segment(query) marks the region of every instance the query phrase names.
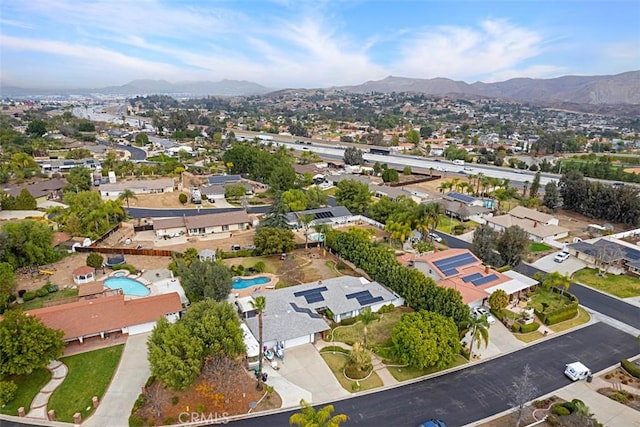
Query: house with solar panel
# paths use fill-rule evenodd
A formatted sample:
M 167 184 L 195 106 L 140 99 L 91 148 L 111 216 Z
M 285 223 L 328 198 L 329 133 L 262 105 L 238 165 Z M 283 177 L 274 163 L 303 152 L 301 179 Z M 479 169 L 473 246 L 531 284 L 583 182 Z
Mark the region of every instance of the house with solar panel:
M 519 298 L 522 293 L 533 289 L 539 282 L 514 271 L 507 271 L 503 273 L 494 270 L 487 266 L 468 249 L 450 249 L 418 256 L 411 254 L 405 254 L 397 260 L 406 266 L 415 268 L 420 271 L 426 276 L 432 278 L 438 286 L 455 289 L 461 294 L 463 302 L 471 307 L 477 307 L 485 305 L 490 295 L 499 289 L 504 290 L 511 299 Z
M 286 214 L 288 224 L 291 228 L 295 229 L 303 227 L 302 218 L 306 215 L 312 215 L 315 217 L 308 226 L 312 227 L 317 224 L 325 224 L 333 227 L 337 225 L 342 225 L 351 223 L 357 220 L 345 206 L 329 206 L 315 209 L 300 211 L 290 212 Z
M 266 300 L 266 308 L 263 314 L 263 341 L 269 349 L 279 343 L 288 348 L 314 342 L 322 332 L 330 329 L 327 318 L 331 317 L 336 322 L 358 316 L 363 309 L 369 307 L 375 312 L 385 305 L 391 304 L 397 307 L 404 304 L 404 299 L 377 282 L 370 282 L 363 277 L 343 276 L 255 294 L 253 296 L 264 296 Z M 238 305 L 253 335 L 258 336 L 258 320 L 250 304 Z
M 568 245 L 568 251 L 579 259 L 584 261 L 591 266 L 606 269 L 608 273 L 619 275 L 627 273 L 640 276 L 640 249 L 635 245 L 610 237 L 578 242 Z
M 465 194 L 457 192 L 449 192 L 442 197 L 446 200 L 459 203 L 468 206 L 472 206 L 483 207 L 489 209 L 493 209 L 494 205 L 494 200 L 489 198 L 478 198 Z

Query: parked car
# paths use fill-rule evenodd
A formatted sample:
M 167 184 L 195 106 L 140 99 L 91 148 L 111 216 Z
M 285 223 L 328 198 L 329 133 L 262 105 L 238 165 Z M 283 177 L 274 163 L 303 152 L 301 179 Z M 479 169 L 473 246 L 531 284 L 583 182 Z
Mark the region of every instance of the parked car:
M 567 364 L 565 369 L 564 374 L 568 377 L 573 381 L 576 381 L 585 379 L 589 382 L 589 378 L 591 375 L 590 369 L 580 362 L 572 362 L 574 363 Z
M 568 252 L 564 251 L 562 251 L 555 256 L 554 259 L 555 262 L 561 263 L 569 258 L 570 254 Z
M 474 316 L 477 317 L 486 316 L 486 319 L 489 324 L 492 324 L 496 322 L 496 320 L 489 311 L 482 307 L 474 307 L 472 311 Z
M 434 241 L 438 242 L 438 243 L 442 242 L 443 239 L 438 235 L 437 234 L 432 232 L 433 233 L 429 233 L 428 236 L 430 238 Z
M 435 419 L 430 419 L 418 425 L 418 427 L 446 427 L 446 424 L 442 420 L 433 418 Z
M 241 246 L 239 244 L 235 244 L 231 246 L 231 251 L 236 252 L 236 251 L 240 251 L 241 250 Z

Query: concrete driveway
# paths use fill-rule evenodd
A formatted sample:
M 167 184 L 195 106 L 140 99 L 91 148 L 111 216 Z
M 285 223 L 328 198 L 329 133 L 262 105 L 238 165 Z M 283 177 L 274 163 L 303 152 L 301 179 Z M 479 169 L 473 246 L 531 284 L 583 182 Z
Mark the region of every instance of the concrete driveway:
M 494 324 L 490 325 L 489 332 L 489 344 L 485 347 L 483 342 L 478 350 L 477 344 L 474 344 L 473 349 L 473 355 L 480 355 L 480 359 L 486 359 L 521 349 L 527 344 L 519 340 L 500 322 L 496 321 Z M 472 337 L 468 333 L 464 340 L 469 343 Z
M 278 373 L 285 379 L 299 387 L 311 393 L 313 403 L 328 401 L 332 401 L 351 394 L 340 385 L 335 377 L 320 355 L 317 349 L 311 344 L 306 344 L 286 350 L 286 358 L 282 361 L 278 361 L 279 369 Z
M 583 261 L 571 255 L 568 259 L 561 263 L 555 262 L 554 258 L 559 251 L 543 257 L 531 264 L 534 267 L 547 272 L 557 272 L 571 276 L 573 273 L 586 267 L 586 263 Z

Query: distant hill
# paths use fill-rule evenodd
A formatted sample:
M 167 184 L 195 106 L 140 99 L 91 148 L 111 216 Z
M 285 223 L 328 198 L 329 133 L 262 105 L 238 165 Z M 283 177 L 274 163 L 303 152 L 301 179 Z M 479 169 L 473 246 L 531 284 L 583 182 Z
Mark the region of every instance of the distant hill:
M 407 78 L 390 76 L 380 81 L 369 81 L 360 85 L 337 87 L 333 89 L 356 93 L 377 92 L 383 93 L 400 92 L 411 92 L 437 96 L 450 95 L 496 98 L 516 101 L 552 104 L 581 104 L 602 105 L 629 104 L 636 105 L 640 104 L 640 71 L 632 71 L 610 76 L 566 76 L 550 79 L 515 78 L 503 82 L 489 83 L 478 82 L 471 84 L 444 78 L 426 79 Z
M 17 98 L 24 97 L 64 95 L 80 95 L 84 96 L 99 95 L 129 96 L 159 94 L 181 97 L 220 96 L 243 96 L 264 94 L 272 90 L 256 83 L 246 81 L 224 80 L 217 82 L 203 81 L 171 83 L 164 80 L 154 80 L 145 79 L 141 80 L 135 80 L 121 86 L 114 86 L 99 88 L 71 89 L 42 89 L 24 88 L 0 85 L 0 97 L 13 97 Z

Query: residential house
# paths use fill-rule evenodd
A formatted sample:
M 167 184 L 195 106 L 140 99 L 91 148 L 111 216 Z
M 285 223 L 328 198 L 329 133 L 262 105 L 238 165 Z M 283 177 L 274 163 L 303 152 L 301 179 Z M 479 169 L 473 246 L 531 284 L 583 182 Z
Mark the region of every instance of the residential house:
M 266 298 L 266 309 L 263 314 L 263 344 L 270 348 L 280 342 L 286 348 L 314 342 L 317 334 L 330 329 L 324 317 L 330 317 L 336 322 L 358 316 L 363 309 L 369 307 L 375 313 L 383 306 L 389 304 L 400 306 L 404 304 L 403 299 L 377 282 L 370 282 L 364 278 L 348 276 L 339 277 L 255 294 Z M 257 317 L 250 304 L 243 304 L 246 322 L 254 336 L 258 336 Z
M 567 246 L 568 251 L 579 259 L 584 261 L 590 266 L 603 269 L 612 274 L 620 274 L 629 273 L 635 275 L 640 276 L 640 248 L 629 243 L 610 237 L 606 237 L 577 242 Z
M 546 214 L 530 209 L 519 206 L 510 211 L 508 214 L 491 217 L 485 217 L 486 224 L 498 232 L 501 232 L 512 226 L 518 226 L 526 232 L 530 240 L 537 242 L 544 242 L 557 245 L 556 240 L 568 237 L 569 230 L 558 225 L 558 219 L 550 215 Z
M 223 185 L 231 183 L 239 183 L 243 180 L 240 175 L 217 175 L 208 177 L 208 183 L 211 185 Z
M 251 221 L 245 210 L 239 210 L 230 212 L 197 215 L 186 217 L 174 217 L 154 220 L 153 224 L 153 228 L 158 238 L 162 238 L 165 236 L 174 236 L 185 233 L 189 236 L 199 236 L 245 230 L 250 226 Z
M 370 184 L 369 187 L 370 191 L 374 194 L 375 197 L 381 198 L 386 196 L 395 201 L 402 197 L 410 198 L 418 204 L 421 200 L 421 199 L 405 189 L 401 187 L 382 186 L 380 185 Z
M 26 189 L 37 202 L 43 202 L 47 200 L 56 200 L 61 199 L 63 190 L 67 183 L 65 179 L 57 178 L 32 184 L 16 186 L 5 190 L 10 196 L 17 197 L 23 189 Z
M 472 205 L 468 205 L 464 203 L 443 198 L 434 201 L 441 206 L 446 216 L 450 217 L 454 217 L 463 222 L 468 221 L 474 217 L 480 217 L 490 212 L 490 209 L 482 206 Z
M 477 198 L 472 196 L 457 192 L 449 192 L 443 196 L 443 199 L 454 202 L 460 203 L 469 206 L 484 207 L 489 209 L 493 208 L 493 199 L 487 199 Z
M 159 178 L 161 179 L 149 180 L 144 180 L 124 181 L 112 183 L 101 184 L 99 188 L 101 195 L 103 199 L 117 199 L 123 190 L 128 189 L 137 194 L 152 194 L 170 192 L 174 191 L 174 178 Z
M 110 333 L 118 333 L 134 335 L 151 331 L 159 319 L 164 316 L 172 323 L 176 321 L 182 308 L 179 295 L 175 293 L 126 300 L 123 294 L 98 298 L 82 300 L 76 302 L 27 311 L 28 315 L 37 316 L 48 328 L 59 329 L 64 332 L 63 339 L 66 342 L 78 341 L 82 343 L 87 338 L 98 336 L 104 338 Z
M 489 295 L 499 289 L 503 289 L 512 298 L 519 298 L 521 293 L 530 289 L 538 283 L 515 272 L 508 274 L 498 272 L 485 265 L 468 249 L 450 249 L 422 255 L 406 254 L 398 258 L 398 262 L 421 271 L 425 276 L 434 280 L 438 286 L 455 289 L 461 294 L 463 302 L 471 307 L 476 307 L 486 304 Z
M 309 215 L 313 216 L 313 220 L 309 223 L 309 227 L 312 227 L 317 224 L 325 224 L 332 227 L 349 223 L 355 221 L 354 217 L 346 207 L 342 206 L 328 206 L 315 209 L 300 211 L 290 212 L 286 214 L 288 225 L 293 228 L 299 228 L 303 226 L 302 219 L 305 215 Z

